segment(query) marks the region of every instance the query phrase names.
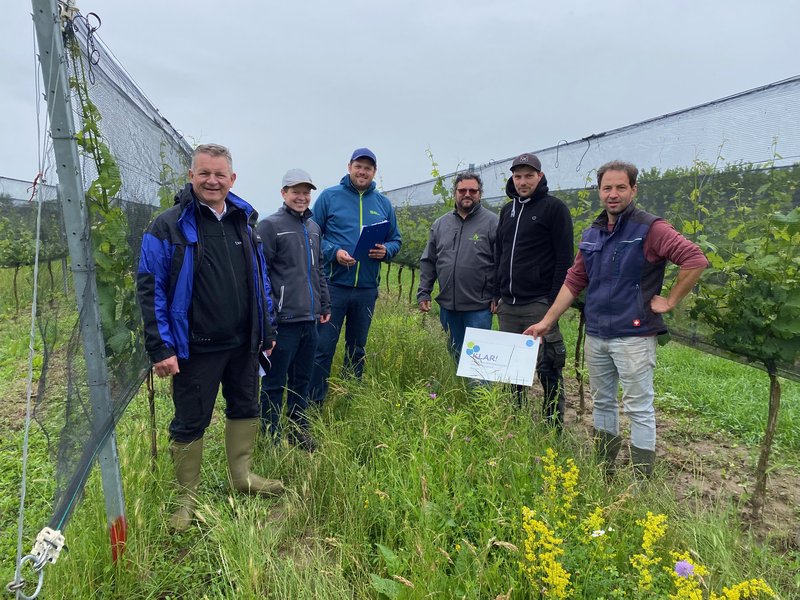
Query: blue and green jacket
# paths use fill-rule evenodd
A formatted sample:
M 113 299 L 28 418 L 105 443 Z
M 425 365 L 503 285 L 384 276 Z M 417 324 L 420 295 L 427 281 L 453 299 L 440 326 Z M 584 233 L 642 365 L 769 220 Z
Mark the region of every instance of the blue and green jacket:
M 190 183 L 176 195 L 175 205 L 157 216 L 143 236 L 137 276 L 137 294 L 144 324 L 145 347 L 154 364 L 175 355 L 180 359 L 188 359 L 192 324 L 190 323 L 194 276 L 198 266 L 202 263 L 203 241 L 198 222 L 198 207 Z M 256 352 L 263 346 L 269 346 L 275 339 L 273 310 L 266 264 L 262 249 L 262 242 L 254 228 L 258 215 L 254 208 L 235 194 L 229 193 L 226 201 L 241 210 L 245 217 L 238 222 L 240 239 L 249 241 L 249 252 L 244 253 L 253 278 L 245 287 L 252 295 L 251 351 Z
M 362 227 L 386 220 L 391 224 L 384 243 L 387 253 L 384 260 L 388 261 L 399 252 L 401 245 L 401 235 L 398 229 L 395 212 L 388 198 L 377 191 L 375 181 L 362 193 L 353 186 L 349 175 L 345 175 L 339 185 L 325 189 L 319 196 L 313 207 L 313 221 L 319 225 L 322 238 L 322 249 L 325 275 L 329 283 L 333 285 L 364 288 L 377 288 L 380 277 L 380 261 L 372 259 L 357 262 L 355 266 L 349 268 L 339 264 L 336 259 L 336 252 L 342 248 L 352 255 L 360 235 Z

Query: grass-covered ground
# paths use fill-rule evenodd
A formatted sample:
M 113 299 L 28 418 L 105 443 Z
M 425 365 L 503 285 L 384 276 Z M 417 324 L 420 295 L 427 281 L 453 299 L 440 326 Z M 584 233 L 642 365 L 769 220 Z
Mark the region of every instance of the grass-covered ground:
M 65 531 L 69 548 L 55 565 L 46 567 L 44 598 L 558 598 L 567 571 L 570 580 L 562 592 L 576 598 L 667 598 L 679 585 L 695 584 L 709 595 L 748 579 L 762 578 L 783 598 L 800 597 L 800 552 L 790 544 L 780 548 L 747 530 L 735 499 L 700 497 L 687 502 L 669 467 L 671 447 L 683 451 L 699 438 L 745 449 L 743 462 L 728 469 L 753 470 L 750 454 L 763 431 L 767 397 L 766 376 L 759 371 L 671 344 L 659 350 L 657 377 L 659 417 L 675 425 L 659 444 L 659 476 L 649 487 L 633 488 L 627 470 L 608 487 L 593 462 L 585 436 L 585 422 L 571 421 L 559 439 L 537 422 L 535 400 L 524 410 L 515 409 L 503 387 L 471 390 L 456 378 L 436 317 L 425 317 L 383 290 L 370 338 L 367 374 L 362 382 L 334 380 L 324 409 L 314 415 L 314 432 L 322 446 L 314 455 L 264 442 L 258 446 L 255 471 L 282 479 L 290 490 L 284 499 L 262 500 L 228 492 L 220 418 L 208 430 L 197 525 L 187 533 L 173 536 L 164 526 L 173 492 L 165 429 L 171 414 L 167 382 L 157 382 L 158 460 L 150 459 L 148 408 L 143 393 L 134 400 L 117 430 L 129 525 L 129 542 L 122 562 L 111 564 L 99 473 L 92 475 L 83 501 Z M 20 414 L 6 407 L 0 425 L 0 574 L 3 584 L 13 577 L 19 485 Z M 43 436 L 33 425 L 24 550 L 48 518 L 53 484 Z M 0 329 L 1 356 L 22 359 L 14 372 L 0 380 L 5 399 L 21 401 L 29 322 L 10 313 L 7 303 Z M 800 436 L 800 385 L 784 381 L 784 397 L 773 464 L 796 470 Z M 702 577 L 679 578 L 669 573 L 680 558 L 709 571 Z M 797 529 L 799 514 L 785 527 Z M 574 340 L 574 323 L 564 327 Z

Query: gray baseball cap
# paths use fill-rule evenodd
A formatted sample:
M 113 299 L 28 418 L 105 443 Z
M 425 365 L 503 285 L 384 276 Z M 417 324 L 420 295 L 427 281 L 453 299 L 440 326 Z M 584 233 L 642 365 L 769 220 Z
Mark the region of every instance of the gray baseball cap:
M 541 162 L 537 156 L 531 153 L 523 153 L 515 158 L 510 168 L 511 171 L 520 166 L 529 166 L 541 172 L 542 168 Z
M 282 187 L 284 188 L 304 183 L 310 185 L 312 189 L 316 190 L 317 188 L 313 183 L 310 175 L 302 169 L 297 168 L 288 170 L 284 176 L 282 182 Z

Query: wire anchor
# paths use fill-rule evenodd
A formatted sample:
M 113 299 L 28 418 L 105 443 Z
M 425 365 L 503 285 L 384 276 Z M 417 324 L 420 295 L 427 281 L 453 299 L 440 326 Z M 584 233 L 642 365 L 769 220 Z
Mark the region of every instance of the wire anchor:
M 7 584 L 6 589 L 9 593 L 16 593 L 17 597 L 27 600 L 34 600 L 39 594 L 43 586 L 44 566 L 49 563 L 54 564 L 64 546 L 65 539 L 60 530 L 54 530 L 46 526 L 38 534 L 30 554 L 23 557 L 20 561 L 15 579 Z M 32 595 L 28 596 L 22 590 L 27 582 L 21 576 L 22 567 L 28 562 L 32 563 L 32 570 L 38 574 L 37 585 Z

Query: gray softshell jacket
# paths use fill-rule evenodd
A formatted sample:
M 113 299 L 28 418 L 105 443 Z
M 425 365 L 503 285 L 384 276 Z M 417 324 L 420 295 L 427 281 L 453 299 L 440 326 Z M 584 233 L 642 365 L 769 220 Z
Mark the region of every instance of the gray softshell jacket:
M 273 306 L 279 323 L 310 321 L 317 320 L 321 314 L 330 314 L 329 294 L 320 259 L 320 227 L 311 220 L 312 212 L 307 209 L 302 215 L 290 209 L 284 204 L 279 210 L 259 223 L 257 229 L 262 241 L 271 288 Z
M 465 311 L 488 309 L 493 298 L 494 280 L 494 250 L 498 216 L 479 204 L 464 220 L 455 210 L 437 219 L 431 227 L 428 242 L 420 260 L 420 281 L 416 301 L 430 300 L 434 282 L 438 279 L 440 292 L 436 299 L 440 306 L 448 310 Z

